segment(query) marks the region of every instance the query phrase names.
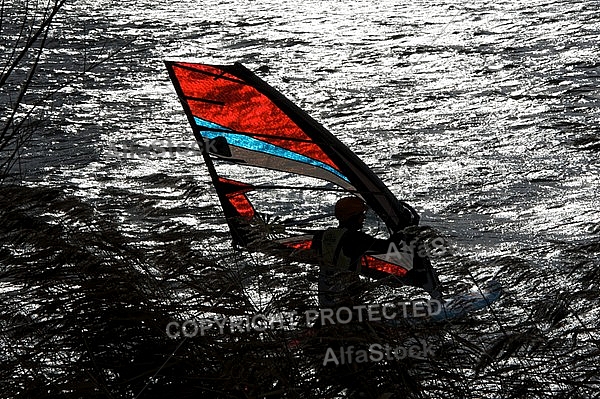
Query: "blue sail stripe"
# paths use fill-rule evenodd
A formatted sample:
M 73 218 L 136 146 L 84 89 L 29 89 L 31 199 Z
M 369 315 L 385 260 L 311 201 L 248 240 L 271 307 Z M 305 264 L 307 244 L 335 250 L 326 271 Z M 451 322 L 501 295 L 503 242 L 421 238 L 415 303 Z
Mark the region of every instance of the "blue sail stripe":
M 211 139 L 221 136 L 225 137 L 228 143 L 232 145 L 250 150 L 281 157 L 315 166 L 326 170 L 349 182 L 349 179 L 332 167 L 322 162 L 295 152 L 283 148 L 248 136 L 236 133 L 232 130 L 211 122 L 202 119 L 197 117 L 194 117 L 196 123 L 200 129 L 205 128 L 218 130 L 220 131 L 201 130 L 202 136 L 206 138 Z

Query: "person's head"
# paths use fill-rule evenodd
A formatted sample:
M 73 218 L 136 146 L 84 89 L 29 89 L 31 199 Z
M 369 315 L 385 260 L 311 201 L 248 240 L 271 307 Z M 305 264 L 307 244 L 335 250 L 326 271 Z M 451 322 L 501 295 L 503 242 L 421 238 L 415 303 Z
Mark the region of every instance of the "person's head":
M 366 216 L 367 206 L 363 200 L 357 197 L 345 197 L 336 202 L 335 209 L 335 217 L 338 219 L 340 226 L 349 228 L 358 229 L 362 228 Z

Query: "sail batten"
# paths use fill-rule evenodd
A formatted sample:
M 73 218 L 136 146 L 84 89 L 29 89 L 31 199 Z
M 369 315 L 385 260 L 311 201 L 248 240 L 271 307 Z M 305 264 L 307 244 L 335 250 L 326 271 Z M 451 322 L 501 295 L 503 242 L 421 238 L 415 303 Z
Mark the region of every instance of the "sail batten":
M 186 96 L 186 100 L 189 101 L 194 101 L 207 103 L 217 105 L 224 106 L 225 104 L 226 103 L 222 101 L 218 101 L 204 98 L 200 98 L 196 97 Z

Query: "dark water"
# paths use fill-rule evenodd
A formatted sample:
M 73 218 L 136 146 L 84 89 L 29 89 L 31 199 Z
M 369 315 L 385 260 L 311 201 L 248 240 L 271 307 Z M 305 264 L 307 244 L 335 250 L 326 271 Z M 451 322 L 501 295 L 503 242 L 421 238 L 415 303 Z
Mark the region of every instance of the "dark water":
M 391 187 L 393 192 L 416 206 L 426 222 L 449 233 L 460 250 L 482 260 L 494 256 L 519 256 L 542 267 L 564 268 L 569 261 L 552 242 L 587 242 L 598 237 L 593 228 L 600 221 L 598 179 L 599 111 L 598 2 L 475 2 L 461 6 L 446 2 L 304 2 L 290 6 L 276 2 L 228 2 L 204 4 L 195 1 L 178 3 L 98 2 L 68 6 L 53 30 L 46 75 L 63 86 L 55 96 L 56 133 L 40 142 L 38 157 L 26 157 L 29 177 L 61 184 L 68 183 L 92 201 L 105 201 L 107 192 L 116 190 L 161 198 L 156 205 L 168 209 L 179 206 L 178 182 L 190 181 L 208 189 L 206 173 L 196 151 L 179 151 L 175 157 L 120 159 L 112 157 L 113 148 L 193 146 L 190 130 L 164 69 L 163 60 L 183 58 L 218 63 L 241 61 L 308 111 L 361 156 Z M 222 220 L 207 224 L 204 216 L 193 213 L 181 218 L 187 222 L 221 230 Z M 215 204 L 214 194 L 206 189 L 196 201 L 204 205 Z M 161 173 L 169 177 L 155 184 L 146 181 Z
M 593 327 L 589 342 L 598 341 L 598 280 L 600 226 L 599 164 L 600 134 L 600 1 L 475 1 L 464 4 L 448 1 L 312 1 L 237 1 L 188 1 L 107 1 L 79 2 L 66 6 L 55 25 L 40 73 L 40 85 L 59 88 L 48 105 L 48 133 L 35 137 L 21 161 L 26 183 L 64 186 L 122 224 L 133 235 L 162 218 L 186 228 L 211 233 L 198 250 L 228 248 L 228 239 L 206 171 L 197 152 L 185 150 L 172 157 L 115 158 L 113 150 L 141 146 L 194 148 L 191 131 L 163 65 L 165 59 L 190 59 L 221 64 L 240 61 L 285 94 L 333 132 L 379 174 L 397 196 L 414 205 L 423 216 L 423 224 L 433 225 L 451 240 L 455 255 L 482 262 L 466 270 L 455 257 L 438 264 L 449 285 L 473 283 L 473 277 L 497 274 L 508 289 L 501 308 L 507 324 L 516 323 L 532 298 L 551 298 L 564 290 L 587 293 L 570 305 L 577 318 Z M 184 193 L 193 186 L 194 200 L 184 200 Z M 139 209 L 146 209 L 149 218 L 140 220 Z

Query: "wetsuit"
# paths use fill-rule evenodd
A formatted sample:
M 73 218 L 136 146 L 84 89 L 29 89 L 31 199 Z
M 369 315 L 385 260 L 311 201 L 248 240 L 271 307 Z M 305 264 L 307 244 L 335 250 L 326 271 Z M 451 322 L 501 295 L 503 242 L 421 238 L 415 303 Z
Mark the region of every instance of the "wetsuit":
M 311 248 L 315 250 L 321 257 L 321 264 L 319 276 L 319 302 L 321 307 L 352 306 L 355 292 L 360 280 L 358 273 L 369 274 L 369 270 L 361 266 L 361 257 L 368 251 L 379 253 L 387 253 L 389 245 L 389 241 L 375 238 L 363 232 L 342 227 L 332 228 L 316 233 L 313 239 Z

